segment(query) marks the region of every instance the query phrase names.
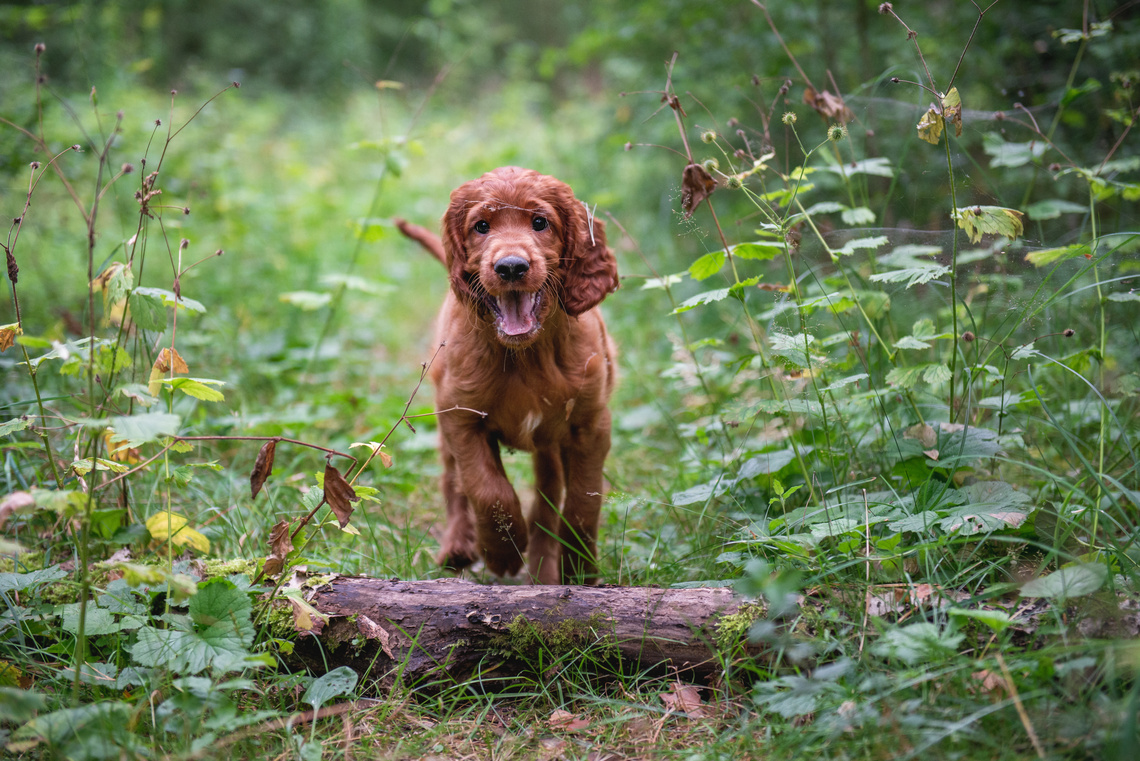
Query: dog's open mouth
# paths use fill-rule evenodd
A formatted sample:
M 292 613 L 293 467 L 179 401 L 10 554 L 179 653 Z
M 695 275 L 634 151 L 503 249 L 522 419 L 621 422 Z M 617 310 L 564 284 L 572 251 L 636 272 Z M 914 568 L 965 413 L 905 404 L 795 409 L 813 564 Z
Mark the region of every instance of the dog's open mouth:
M 496 319 L 496 326 L 501 336 L 510 339 L 520 339 L 535 333 L 540 328 L 539 315 L 542 302 L 542 292 L 507 291 L 497 296 L 492 296 L 488 300 Z

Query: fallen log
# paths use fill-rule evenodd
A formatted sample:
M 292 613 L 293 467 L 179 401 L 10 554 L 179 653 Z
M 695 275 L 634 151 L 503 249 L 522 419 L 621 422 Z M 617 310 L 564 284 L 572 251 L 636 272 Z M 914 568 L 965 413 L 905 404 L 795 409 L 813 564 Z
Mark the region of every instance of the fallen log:
M 389 688 L 396 684 L 417 688 L 437 689 L 494 671 L 496 677 L 528 670 L 544 671 L 584 659 L 624 670 L 683 672 L 698 680 L 718 676 L 729 653 L 738 651 L 753 620 L 763 615 L 760 606 L 740 600 L 727 588 L 672 589 L 602 586 L 486 586 L 455 578 L 412 582 L 345 576 L 322 579 L 304 597 L 321 616 L 294 615 L 297 621 L 313 621 L 312 631 L 303 631 L 293 654 L 318 671 L 345 665 Z

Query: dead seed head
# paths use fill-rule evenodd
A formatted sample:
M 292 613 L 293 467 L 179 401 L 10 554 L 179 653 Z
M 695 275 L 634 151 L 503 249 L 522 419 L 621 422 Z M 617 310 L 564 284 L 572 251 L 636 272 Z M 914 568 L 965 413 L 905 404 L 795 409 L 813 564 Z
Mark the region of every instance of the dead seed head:
M 627 142 L 624 146 L 624 150 L 627 151 L 631 151 L 633 146 L 632 142 Z
M 880 4 L 878 10 L 879 14 L 890 14 L 893 10 L 893 5 L 889 2 L 885 2 Z
M 41 42 L 34 45 L 34 51 L 37 56 L 43 54 L 46 50 L 46 45 Z
M 184 215 L 188 215 L 190 214 L 190 210 L 189 207 L 184 207 L 183 209 L 183 213 Z
M 171 96 L 176 96 L 178 92 L 176 89 L 172 89 L 170 92 Z
M 726 123 L 729 128 L 736 128 L 740 123 L 738 119 L 732 116 Z
M 827 134 L 827 139 L 833 142 L 838 142 L 844 139 L 848 136 L 848 130 L 844 125 L 836 124 L 829 127 Z
M 134 166 L 129 162 L 123 164 L 121 168 L 122 174 L 131 174 L 134 170 Z
M 232 85 L 235 89 L 239 89 L 241 86 L 240 82 L 236 81 L 232 81 Z
M 761 84 L 761 80 L 759 76 L 755 74 L 752 77 L 751 81 L 754 86 L 758 86 Z
M 222 256 L 224 252 L 222 249 L 219 249 L 215 251 L 215 256 Z
M 1049 171 L 1054 172 L 1060 171 L 1062 167 L 1059 163 L 1055 162 L 1049 165 Z
M 1075 330 L 1070 328 L 1066 328 L 1062 333 L 1063 336 L 1067 338 L 1075 335 Z
M 184 249 L 183 250 L 187 248 L 189 244 L 189 240 L 184 238 L 180 240 L 180 249 Z
M 782 119 L 783 124 L 789 126 L 793 126 L 797 120 L 797 116 L 794 112 L 788 111 L 783 114 Z
M 41 164 L 37 161 L 34 161 L 30 163 L 30 165 L 31 169 L 36 170 L 40 169 Z
M 889 81 L 892 83 L 899 83 L 900 81 L 899 77 L 892 77 Z
M 71 150 L 75 151 L 76 152 L 80 152 L 82 149 L 80 145 L 79 144 L 75 144 L 71 146 Z
M 158 127 L 162 125 L 161 119 L 155 119 L 155 126 Z
M 792 84 L 792 80 L 786 79 L 779 89 L 777 97 L 781 97 L 787 94 L 791 88 Z
M 707 130 L 701 133 L 701 139 L 703 143 L 710 144 L 716 141 L 716 133 L 711 130 Z
M 962 335 L 962 340 L 968 343 L 974 341 L 976 337 L 974 333 L 970 331 L 965 331 Z

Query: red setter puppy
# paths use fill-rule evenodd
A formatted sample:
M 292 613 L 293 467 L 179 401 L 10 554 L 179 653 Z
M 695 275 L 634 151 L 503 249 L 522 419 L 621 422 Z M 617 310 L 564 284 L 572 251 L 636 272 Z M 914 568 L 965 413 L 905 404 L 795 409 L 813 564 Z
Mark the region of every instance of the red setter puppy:
M 615 350 L 597 306 L 618 284 L 616 261 L 606 242 L 603 222 L 594 219 L 565 183 L 530 170 L 504 166 L 455 189 L 442 222 L 442 241 L 422 228 L 396 220 L 401 230 L 446 263 L 452 287 L 438 316 L 437 338 L 445 347 L 431 368 L 439 417 L 447 525 L 437 562 L 461 570 L 480 557 L 496 576 L 519 572 L 525 550 L 530 580 L 539 584 L 596 582 L 596 541 L 603 490 L 603 464 L 610 446 L 610 414 L 606 406 L 615 382 Z M 537 492 L 528 523 L 501 461 L 500 446 L 532 452 Z

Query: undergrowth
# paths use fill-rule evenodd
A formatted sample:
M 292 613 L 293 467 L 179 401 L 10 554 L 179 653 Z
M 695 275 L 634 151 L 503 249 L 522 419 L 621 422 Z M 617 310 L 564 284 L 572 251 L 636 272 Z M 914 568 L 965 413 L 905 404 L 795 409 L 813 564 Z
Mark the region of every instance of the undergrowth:
M 999 102 L 971 68 L 971 30 L 958 30 L 961 54 L 952 70 L 930 70 L 905 11 L 880 5 L 879 29 L 910 48 L 877 78 L 842 94 L 843 72 L 814 72 L 760 4 L 752 4 L 795 78 L 753 82 L 754 118 L 722 118 L 670 61 L 661 90 L 624 101 L 643 117 L 602 173 L 575 185 L 579 196 L 603 199 L 626 279 L 605 307 L 623 362 L 599 553 L 606 582 L 624 585 L 730 585 L 764 606 L 740 626 L 753 648 L 721 643 L 723 678 L 696 689 L 680 674 L 600 672 L 589 644 L 546 653 L 530 673 L 508 678 L 488 674 L 440 692 L 375 694 L 376 677 L 341 667 L 319 675 L 290 672 L 295 635 L 313 624 L 289 571 L 431 578 L 436 538 L 434 423 L 420 384 L 435 352 L 427 325 L 446 279 L 393 236 L 390 216 L 435 217 L 450 187 L 498 163 L 539 163 L 552 153 L 568 171 L 585 133 L 616 149 L 592 105 L 569 112 L 525 148 L 480 132 L 450 133 L 426 93 L 396 97 L 394 82 L 349 104 L 338 126 L 281 98 L 245 102 L 235 83 L 210 97 L 173 93 L 154 119 L 155 97 L 123 91 L 124 109 L 109 116 L 96 89 L 85 108 L 43 86 L 38 45 L 28 107 L 0 116 L 28 161 L 5 177 L 7 303 L 0 328 L 0 449 L 4 456 L 0 585 L 0 731 L 10 753 L 41 757 L 321 757 L 371 752 L 396 757 L 781 757 L 815 752 L 846 757 L 1121 757 L 1137 752 L 1139 467 L 1138 261 L 1135 69 L 1081 81 L 1081 63 L 1123 32 L 1090 17 L 1054 35 L 1072 70 L 1048 109 Z M 657 170 L 664 165 L 680 182 L 659 189 L 674 235 L 639 240 L 654 212 L 621 194 Z M 1095 94 L 1107 144 L 1071 141 Z M 996 23 L 994 6 L 978 8 L 977 25 Z M 507 469 L 523 473 L 527 458 L 508 455 Z

